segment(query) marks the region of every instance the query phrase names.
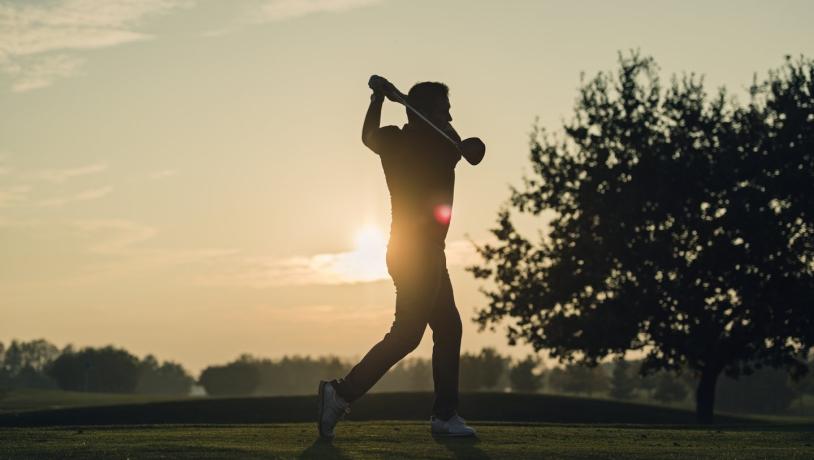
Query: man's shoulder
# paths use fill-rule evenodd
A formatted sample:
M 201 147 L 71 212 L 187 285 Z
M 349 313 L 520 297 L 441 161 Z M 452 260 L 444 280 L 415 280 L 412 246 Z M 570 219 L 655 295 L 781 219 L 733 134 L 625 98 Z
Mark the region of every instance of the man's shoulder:
M 381 132 L 391 135 L 398 135 L 402 134 L 403 128 L 395 125 L 387 125 L 380 128 Z
M 380 155 L 392 155 L 397 153 L 401 149 L 403 142 L 403 135 L 402 130 L 400 127 L 393 125 L 388 125 L 379 128 L 377 135 L 379 140 L 380 152 L 379 150 Z

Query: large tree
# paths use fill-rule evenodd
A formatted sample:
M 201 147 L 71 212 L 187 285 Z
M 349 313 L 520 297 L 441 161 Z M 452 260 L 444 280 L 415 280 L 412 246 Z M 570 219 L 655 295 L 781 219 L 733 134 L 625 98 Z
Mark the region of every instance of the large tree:
M 634 53 L 620 57 L 618 73 L 601 73 L 581 86 L 572 121 L 565 124 L 563 135 L 550 135 L 538 126 L 532 132 L 530 156 L 534 174 L 523 178 L 523 188 L 512 187 L 509 203 L 498 212 L 498 226 L 492 230 L 499 242 L 478 247 L 482 262 L 468 268 L 476 277 L 495 281 L 492 287 L 483 289 L 490 304 L 477 312 L 476 321 L 493 329 L 506 318 L 509 343 L 523 340 L 563 361 L 595 365 L 599 360 L 635 349 L 645 353 L 643 373 L 687 367 L 698 375 L 697 412 L 700 422 L 712 422 L 716 381 L 722 372 L 734 377 L 764 366 L 785 367 L 798 376 L 807 370 L 802 356 L 814 343 L 814 98 L 814 62 L 804 59 L 788 60 L 780 70 L 770 72 L 767 82 L 752 85 L 748 104 L 741 105 L 723 89 L 709 97 L 700 78 L 693 75 L 675 78 L 663 88 L 654 61 Z M 511 211 L 537 216 L 543 228 L 539 240 L 533 243 L 514 226 Z

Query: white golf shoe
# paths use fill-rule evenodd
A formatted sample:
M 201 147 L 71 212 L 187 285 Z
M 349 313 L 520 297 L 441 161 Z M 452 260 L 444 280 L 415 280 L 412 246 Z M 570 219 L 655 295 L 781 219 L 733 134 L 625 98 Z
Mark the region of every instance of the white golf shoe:
M 318 392 L 318 415 L 317 424 L 320 437 L 327 439 L 333 439 L 335 435 L 334 429 L 339 420 L 344 418 L 345 414 L 350 413 L 350 404 L 337 394 L 333 386 L 327 381 L 320 381 Z
M 432 435 L 437 436 L 462 437 L 476 436 L 476 431 L 474 428 L 467 426 L 465 420 L 456 414 L 446 421 L 439 419 L 434 416 L 430 417 Z

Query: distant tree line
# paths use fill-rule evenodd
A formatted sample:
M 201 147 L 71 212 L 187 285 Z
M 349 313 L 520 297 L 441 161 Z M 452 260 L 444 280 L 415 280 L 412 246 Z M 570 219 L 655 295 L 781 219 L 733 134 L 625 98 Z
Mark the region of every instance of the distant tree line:
M 180 364 L 169 361 L 159 362 L 152 354 L 140 359 L 125 350 L 110 346 L 99 348 L 88 347 L 76 350 L 70 345 L 60 349 L 43 339 L 27 341 L 13 340 L 7 347 L 0 341 L 0 389 L 29 388 L 89 392 L 188 395 L 196 380 Z
M 334 356 L 286 356 L 275 360 L 244 354 L 227 364 L 207 366 L 195 380 L 182 365 L 169 361 L 159 362 L 152 354 L 140 359 L 123 349 L 112 347 L 74 349 L 70 344 L 61 350 L 47 341 L 41 339 L 29 341 L 12 341 L 7 348 L 0 341 L 0 390 L 14 388 L 58 389 L 69 391 L 177 395 L 188 395 L 196 383 L 212 396 L 287 395 L 314 394 L 316 382 L 346 375 L 353 362 Z M 542 392 L 676 405 L 692 407 L 696 379 L 689 370 L 677 374 L 665 371 L 641 376 L 642 360 L 618 360 L 591 367 L 573 364 L 547 369 L 539 356 L 530 354 L 521 359 L 513 359 L 497 352 L 494 348 L 485 347 L 479 353 L 462 353 L 460 364 L 460 391 Z M 736 379 L 725 377 L 719 382 L 716 397 L 719 410 L 729 412 L 776 414 L 781 413 L 801 413 L 804 398 L 814 399 L 814 375 L 794 382 L 782 369 L 764 368 Z M 410 357 L 398 363 L 373 387 L 372 392 L 403 391 L 433 391 L 431 360 L 424 358 Z
M 542 392 L 567 394 L 692 407 L 696 376 L 687 368 L 677 375 L 673 372 L 663 371 L 641 376 L 642 360 L 618 360 L 593 367 L 573 364 L 547 369 L 537 355 L 529 355 L 522 359 L 514 359 L 500 354 L 493 348 L 487 347 L 476 353 L 463 353 L 460 364 L 460 391 Z M 352 364 L 337 357 L 285 357 L 279 360 L 261 359 L 242 354 L 238 359 L 224 365 L 210 366 L 202 372 L 199 382 L 208 394 L 218 396 L 312 394 L 314 383 L 321 379 L 331 379 L 346 374 Z M 723 376 L 716 389 L 719 411 L 763 414 L 798 413 L 805 397 L 814 399 L 814 375 L 795 381 L 783 369 L 763 368 L 737 379 Z M 372 392 L 395 391 L 433 391 L 431 360 L 423 358 L 407 358 L 396 365 L 372 388 Z

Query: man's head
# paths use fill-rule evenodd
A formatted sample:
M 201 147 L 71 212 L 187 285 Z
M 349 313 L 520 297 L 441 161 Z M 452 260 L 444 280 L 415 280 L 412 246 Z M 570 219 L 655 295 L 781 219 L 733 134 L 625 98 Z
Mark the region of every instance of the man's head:
M 407 102 L 413 107 L 418 110 L 437 126 L 442 127 L 452 120 L 450 113 L 450 105 L 448 97 L 448 88 L 445 84 L 437 82 L 422 82 L 414 85 L 409 91 L 407 98 Z M 407 109 L 408 122 L 414 125 L 423 123 L 418 116 L 414 114 L 411 110 Z

